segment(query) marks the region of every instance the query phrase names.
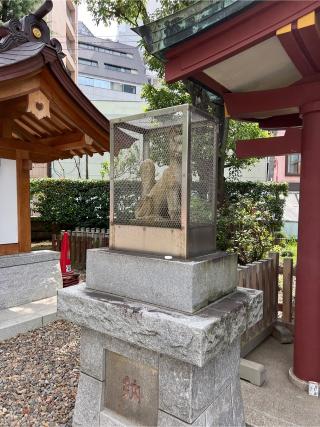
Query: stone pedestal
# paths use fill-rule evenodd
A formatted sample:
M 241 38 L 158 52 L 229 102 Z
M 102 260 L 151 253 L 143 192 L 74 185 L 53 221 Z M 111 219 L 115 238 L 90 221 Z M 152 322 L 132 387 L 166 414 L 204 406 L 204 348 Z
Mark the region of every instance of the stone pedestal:
M 206 306 L 210 303 L 234 291 L 237 285 L 237 255 L 218 251 L 214 253 L 185 260 L 177 258 L 169 260 L 159 256 L 116 251 L 105 248 L 87 250 L 87 265 L 86 276 L 88 288 L 107 293 L 114 294 L 188 313 L 192 313 Z
M 83 284 L 58 291 L 58 315 L 82 326 L 81 349 L 81 373 L 73 422 L 73 426 L 129 426 L 133 425 L 156 426 L 245 426 L 239 379 L 240 335 L 262 318 L 262 291 L 239 288 L 191 315 L 180 312 L 89 289 Z
M 62 287 L 62 280 L 59 262 L 60 253 L 48 250 L 2 256 L 0 258 L 0 309 L 4 309 L 51 297 L 57 295 L 57 289 Z

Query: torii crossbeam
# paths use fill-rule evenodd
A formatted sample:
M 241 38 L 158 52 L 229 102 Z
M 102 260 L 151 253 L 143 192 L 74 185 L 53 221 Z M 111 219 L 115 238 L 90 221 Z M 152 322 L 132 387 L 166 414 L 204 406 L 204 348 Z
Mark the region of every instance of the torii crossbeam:
M 258 140 L 242 141 L 237 144 L 238 157 L 259 157 L 301 152 L 300 203 L 295 324 L 294 363 L 292 376 L 305 381 L 320 381 L 320 228 L 319 224 L 320 206 L 320 34 L 320 1 L 307 0 L 301 1 L 227 1 L 221 0 L 216 2 L 202 2 L 136 30 L 143 36 L 151 53 L 165 61 L 166 82 L 173 82 L 184 79 L 191 79 L 224 99 L 227 114 L 234 119 L 257 121 L 262 128 L 286 131 L 284 136 Z

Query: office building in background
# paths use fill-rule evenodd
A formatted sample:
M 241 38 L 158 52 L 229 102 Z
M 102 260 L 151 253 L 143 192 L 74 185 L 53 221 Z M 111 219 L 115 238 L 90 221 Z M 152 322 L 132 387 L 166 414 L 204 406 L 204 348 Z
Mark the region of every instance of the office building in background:
M 77 84 L 84 93 L 106 117 L 110 119 L 127 115 L 136 114 L 144 111 L 146 107 L 145 101 L 141 99 L 142 86 L 153 78 L 147 75 L 145 66 L 139 50 L 137 46 L 117 42 L 107 39 L 98 38 L 88 29 L 84 23 L 78 22 L 78 77 Z M 79 157 L 52 163 L 52 177 L 101 179 L 101 173 L 102 163 L 110 158 L 106 152 L 103 156 L 97 155 L 88 158 L 88 156 Z
M 93 101 L 130 101 L 141 102 L 141 91 L 142 87 L 148 80 L 145 66 L 140 54 L 138 47 L 95 37 L 83 23 L 79 22 L 78 60 L 79 68 L 78 84 L 82 91 Z

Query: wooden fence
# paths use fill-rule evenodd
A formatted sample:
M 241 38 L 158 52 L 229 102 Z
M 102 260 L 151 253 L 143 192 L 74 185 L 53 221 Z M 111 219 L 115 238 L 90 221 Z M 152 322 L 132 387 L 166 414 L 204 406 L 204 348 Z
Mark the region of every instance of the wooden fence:
M 282 312 L 281 320 L 285 323 L 292 323 L 294 320 L 294 310 L 295 288 L 296 266 L 293 265 L 293 259 L 288 257 L 283 259 L 283 266 L 279 266 L 279 273 L 283 275 L 282 288 L 282 298 L 279 298 L 278 310 Z
M 69 235 L 71 264 L 74 269 L 82 271 L 86 269 L 86 255 L 87 249 L 102 247 L 107 247 L 109 244 L 109 236 L 108 232 L 104 229 L 94 228 L 77 228 L 73 231 L 68 231 Z M 63 232 L 60 234 L 52 236 L 52 242 L 53 250 L 60 251 L 61 243 Z
M 267 336 L 271 334 L 276 321 L 280 320 L 287 324 L 292 323 L 294 310 L 293 279 L 295 272 L 292 258 L 284 258 L 283 266 L 279 265 L 279 253 L 270 253 L 268 259 L 263 260 L 252 263 L 245 266 L 239 266 L 238 271 L 238 277 L 239 279 L 238 286 L 248 288 L 261 290 L 264 292 L 263 319 L 247 331 L 242 337 L 242 355 L 244 356 L 262 342 Z

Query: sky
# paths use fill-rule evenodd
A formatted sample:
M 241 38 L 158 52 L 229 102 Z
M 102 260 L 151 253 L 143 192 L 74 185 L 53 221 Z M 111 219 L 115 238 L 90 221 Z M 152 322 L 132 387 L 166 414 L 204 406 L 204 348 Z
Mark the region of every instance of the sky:
M 136 44 L 137 39 L 137 35 L 134 33 L 131 35 L 126 32 L 119 34 L 117 30 L 118 27 L 115 21 L 111 26 L 107 27 L 102 24 L 97 25 L 92 18 L 86 7 L 86 2 L 83 0 L 78 7 L 78 20 L 82 21 L 96 37 L 107 38 L 119 41 L 123 43 L 132 43 Z M 148 0 L 148 4 L 147 7 L 148 13 L 153 13 L 155 9 L 159 6 L 158 0 Z M 118 36 L 120 38 L 117 40 Z
M 96 37 L 109 38 L 113 40 L 115 40 L 115 39 L 117 35 L 117 27 L 116 23 L 113 24 L 109 27 L 104 26 L 106 25 L 101 24 L 97 25 L 92 18 L 91 14 L 88 11 L 84 2 L 82 2 L 78 7 L 78 20 L 82 21 Z

